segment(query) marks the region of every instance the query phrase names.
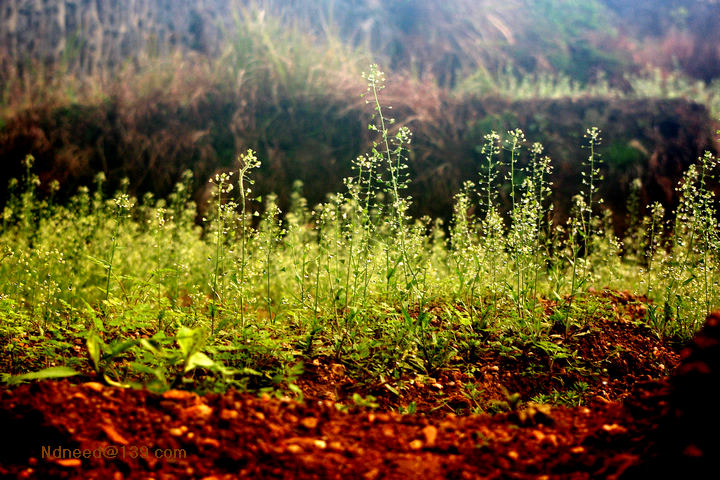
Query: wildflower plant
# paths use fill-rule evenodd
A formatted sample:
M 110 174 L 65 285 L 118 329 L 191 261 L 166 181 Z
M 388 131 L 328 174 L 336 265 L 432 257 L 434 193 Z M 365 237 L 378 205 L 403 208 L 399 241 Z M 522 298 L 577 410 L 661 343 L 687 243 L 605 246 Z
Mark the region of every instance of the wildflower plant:
M 533 248 L 534 258 L 534 276 L 532 280 L 532 290 L 531 297 L 534 303 L 537 294 L 539 278 L 543 271 L 543 265 L 547 263 L 550 256 L 553 206 L 550 198 L 552 183 L 549 178 L 553 171 L 550 157 L 543 154 L 545 148 L 538 142 L 534 142 L 531 148 L 531 161 L 528 174 L 532 184 L 532 189 L 536 197 L 532 203 L 537 210 L 534 214 L 537 221 L 535 244 Z
M 248 253 L 247 248 L 250 226 L 247 205 L 252 191 L 251 187 L 255 182 L 249 175 L 251 171 L 260 167 L 261 163 L 254 151 L 251 149 L 237 159 L 241 168 L 239 168 L 238 182 L 240 198 L 240 259 L 239 276 L 238 280 L 235 284 L 239 292 L 240 303 L 239 307 L 241 323 L 243 330 L 245 326 L 245 289 L 247 262 Z
M 518 178 L 519 170 L 518 166 L 519 158 L 523 145 L 526 139 L 523 131 L 519 129 L 515 129 L 507 132 L 508 137 L 505 141 L 505 147 L 510 153 L 510 160 L 509 169 L 507 175 L 507 179 L 510 183 L 511 212 L 514 212 L 516 208 L 516 190 L 520 183 L 520 179 Z
M 592 127 L 587 130 L 585 134 L 587 141 L 588 156 L 584 164 L 588 171 L 581 171 L 583 188 L 581 192 L 584 201 L 579 205 L 581 209 L 579 213 L 582 227 L 582 234 L 584 253 L 590 255 L 593 240 L 594 230 L 597 223 L 595 220 L 595 207 L 603 205 L 603 199 L 597 197 L 599 183 L 603 178 L 600 171 L 601 160 L 597 150 L 602 140 L 600 136 L 601 132 L 597 127 Z
M 468 300 L 472 305 L 474 293 L 480 272 L 480 261 L 476 238 L 476 222 L 471 210 L 473 202 L 472 194 L 475 187 L 474 183 L 466 181 L 462 191 L 455 196 L 451 236 L 451 257 L 457 278 L 458 290 L 456 296 L 461 299 Z
M 271 283 L 276 282 L 277 267 L 276 262 L 277 251 L 280 247 L 280 243 L 282 238 L 286 233 L 281 223 L 280 216 L 281 212 L 277 204 L 277 199 L 275 195 L 269 195 L 266 200 L 265 205 L 265 212 L 261 220 L 258 231 L 258 243 L 257 252 L 263 257 L 263 266 L 262 268 L 265 286 L 265 303 L 267 311 L 267 316 L 274 325 L 275 321 L 274 308 L 273 305 L 276 300 Z
M 236 204 L 232 201 L 226 201 L 223 197 L 231 193 L 234 187 L 231 181 L 232 173 L 218 173 L 211 181 L 214 188 L 212 193 L 215 201 L 215 217 L 214 221 L 215 229 L 215 248 L 210 286 L 212 298 L 210 306 L 211 330 L 213 333 L 217 314 L 217 309 L 224 299 L 225 276 L 225 247 L 229 228 L 236 210 Z
M 480 169 L 480 192 L 479 204 L 483 216 L 480 222 L 480 237 L 478 245 L 478 255 L 481 255 L 482 277 L 489 280 L 482 287 L 483 294 L 490 297 L 489 305 L 485 316 L 489 315 L 489 310 L 497 311 L 498 296 L 504 291 L 505 286 L 500 284 L 499 280 L 503 276 L 498 270 L 506 264 L 505 255 L 505 223 L 499 212 L 497 203 L 498 199 L 497 192 L 499 187 L 497 180 L 499 173 L 499 156 L 501 152 L 500 137 L 495 131 L 485 135 L 481 152 L 484 156 L 484 161 Z
M 680 200 L 675 216 L 670 255 L 665 259 L 661 275 L 665 283 L 664 308 L 664 322 L 667 323 L 674 318 L 678 328 L 686 333 L 697 328 L 698 319 L 706 315 L 711 311 L 712 299 L 716 298 L 717 268 L 718 224 L 713 192 L 709 187 L 709 182 L 713 177 L 718 161 L 711 153 L 706 152 L 696 165 L 691 165 L 686 172 L 678 188 Z M 701 303 L 688 301 L 690 297 L 704 299 Z
M 400 127 L 393 136 L 388 128 L 395 123 L 394 119 L 388 118 L 384 115 L 379 96 L 380 92 L 385 88 L 385 75 L 374 63 L 370 68 L 369 73 L 363 75 L 368 84 L 366 95 L 366 103 L 372 103 L 374 111 L 373 118 L 376 122 L 369 125 L 370 130 L 377 132 L 380 137 L 379 141 L 373 141 L 372 156 L 376 159 L 381 159 L 385 164 L 387 176 L 380 177 L 385 192 L 390 198 L 390 212 L 388 216 L 390 233 L 398 238 L 400 251 L 397 256 L 392 255 L 390 245 L 386 249 L 386 274 L 389 283 L 398 266 L 402 266 L 405 280 L 405 290 L 415 289 L 417 277 L 408 255 L 407 244 L 407 212 L 411 200 L 401 195 L 402 191 L 407 188 L 409 180 L 407 173 L 406 152 L 411 140 L 411 131 L 406 127 Z
M 105 263 L 106 275 L 105 300 L 108 300 L 110 292 L 110 283 L 112 274 L 113 264 L 118 246 L 118 239 L 120 231 L 125 219 L 129 216 L 135 202 L 125 193 L 119 193 L 113 200 L 113 214 L 115 225 L 111 239 L 111 245 L 109 255 Z

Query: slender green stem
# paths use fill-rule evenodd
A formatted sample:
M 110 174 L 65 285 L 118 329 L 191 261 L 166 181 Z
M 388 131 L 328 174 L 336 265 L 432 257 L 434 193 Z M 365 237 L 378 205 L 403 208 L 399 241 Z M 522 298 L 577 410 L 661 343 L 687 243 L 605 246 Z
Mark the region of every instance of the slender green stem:
M 117 243 L 117 236 L 119 232 L 119 228 L 120 224 L 119 216 L 116 216 L 116 225 L 113 234 L 110 254 L 107 263 L 107 267 L 105 300 L 108 300 L 109 296 L 111 273 L 112 275 L 112 270 Z

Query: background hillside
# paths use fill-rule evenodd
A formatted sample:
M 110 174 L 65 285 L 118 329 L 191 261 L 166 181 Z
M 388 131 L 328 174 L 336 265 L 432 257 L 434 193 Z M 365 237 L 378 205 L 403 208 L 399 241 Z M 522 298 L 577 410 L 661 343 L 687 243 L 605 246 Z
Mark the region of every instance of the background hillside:
M 123 3 L 110 0 L 6 0 L 0 13 L 3 26 L 0 37 L 4 68 L 25 67 L 33 59 L 77 73 L 101 72 L 153 56 L 169 54 L 179 47 L 216 57 L 227 47 L 228 33 L 244 27 L 243 9 L 258 9 L 290 26 L 316 34 L 322 41 L 336 40 L 370 53 L 389 69 L 409 69 L 421 75 L 432 73 L 442 85 L 454 85 L 480 70 L 497 73 L 510 66 L 525 74 L 546 71 L 570 75 L 576 80 L 590 81 L 605 74 L 619 84 L 628 72 L 636 73 L 649 67 L 678 68 L 693 78 L 711 81 L 720 75 L 720 57 L 718 21 L 720 6 L 715 0 L 635 0 L 631 1 L 513 0 L 453 0 L 445 3 L 431 0 L 399 0 L 388 2 L 373 0 L 268 1 L 228 0 L 129 0 Z
M 371 141 L 366 125 L 371 112 L 359 95 L 366 89 L 361 74 L 370 62 L 379 62 L 390 80 L 383 101 L 393 106 L 398 125 L 409 125 L 415 134 L 410 161 L 415 213 L 446 216 L 463 180 L 475 179 L 484 134 L 523 127 L 530 142 L 541 141 L 555 162 L 555 195 L 562 204 L 577 187 L 584 129 L 594 125 L 603 128 L 606 190 L 614 210 L 623 210 L 630 179 L 641 178 L 643 200 L 675 201 L 673 186 L 683 170 L 707 149 L 715 150 L 714 123 L 720 111 L 720 1 L 664 1 L 395 0 L 242 1 L 230 0 L 58 0 L 54 1 L 6 0 L 0 10 L 0 154 L 3 164 L 0 192 L 5 199 L 7 181 L 22 174 L 21 159 L 32 152 L 44 187 L 59 179 L 67 196 L 102 170 L 112 190 L 127 175 L 133 192 L 166 195 L 186 168 L 193 169 L 198 201 L 209 176 L 232 165 L 238 152 L 250 147 L 257 149 L 264 165 L 257 183 L 261 193 L 277 192 L 286 206 L 293 180 L 301 179 L 310 202 L 320 201 L 327 192 L 340 191 L 352 159 L 367 150 Z

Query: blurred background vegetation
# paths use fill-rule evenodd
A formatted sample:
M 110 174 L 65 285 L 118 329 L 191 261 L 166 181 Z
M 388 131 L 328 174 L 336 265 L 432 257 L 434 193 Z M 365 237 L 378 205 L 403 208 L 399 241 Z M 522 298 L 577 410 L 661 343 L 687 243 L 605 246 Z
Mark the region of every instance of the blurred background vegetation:
M 603 129 L 604 195 L 615 212 L 622 215 L 632 179 L 641 179 L 641 206 L 658 199 L 670 205 L 677 201 L 674 186 L 684 170 L 706 150 L 717 151 L 716 120 L 720 114 L 720 5 L 715 0 L 445 0 L 134 0 L 120 3 L 110 0 L 5 0 L 0 11 L 0 204 L 8 197 L 8 179 L 23 175 L 21 161 L 29 152 L 37 158 L 36 170 L 46 191 L 53 180 L 61 182 L 60 197 L 68 197 L 102 170 L 108 179 L 104 186 L 111 192 L 128 176 L 131 193 L 166 196 L 187 168 L 194 170 L 194 191 L 202 209 L 208 179 L 219 171 L 235 167 L 236 154 L 248 148 L 256 149 L 263 163 L 256 187 L 260 194 L 277 192 L 281 208 L 286 211 L 294 180 L 304 181 L 304 192 L 311 204 L 342 188 L 342 178 L 350 174 L 351 161 L 372 145 L 367 126 L 371 113 L 361 96 L 366 87 L 360 73 L 372 62 L 379 63 L 390 80 L 381 100 L 392 107 L 397 127 L 408 125 L 414 133 L 410 162 L 414 214 L 448 217 L 454 197 L 466 179 L 476 179 L 484 134 L 522 127 L 530 142 L 541 141 L 555 164 L 554 195 L 562 206 L 578 188 L 584 131 L 593 125 Z

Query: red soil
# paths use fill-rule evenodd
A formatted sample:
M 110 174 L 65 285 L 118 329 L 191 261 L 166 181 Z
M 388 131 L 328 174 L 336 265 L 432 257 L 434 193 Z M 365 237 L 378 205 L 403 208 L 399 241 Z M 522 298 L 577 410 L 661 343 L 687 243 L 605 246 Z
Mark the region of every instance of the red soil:
M 450 371 L 436 379 L 436 385 L 414 384 L 399 397 L 377 391 L 380 409 L 339 411 L 334 403 L 361 389 L 345 376 L 344 369 L 320 358 L 298 383 L 305 392 L 305 404 L 233 392 L 202 396 L 172 389 L 161 396 L 144 391 L 108 387 L 92 382 L 74 385 L 67 381 L 49 381 L 0 390 L 0 476 L 9 478 L 158 479 L 195 478 L 213 479 L 252 478 L 312 479 L 503 478 L 529 479 L 642 478 L 708 478 L 708 469 L 717 468 L 720 450 L 716 435 L 720 424 L 713 387 L 720 384 L 720 313 L 711 316 L 691 347 L 682 352 L 683 362 L 669 380 L 647 380 L 663 361 L 672 369 L 673 354 L 633 325 L 610 321 L 603 329 L 577 337 L 576 348 L 591 360 L 599 361 L 608 345 L 622 344 L 616 371 L 608 372 L 608 378 L 589 381 L 592 397 L 584 407 L 552 407 L 525 402 L 522 407 L 493 415 L 454 415 L 451 410 L 467 410 L 466 400 L 460 401 L 460 385 L 473 381 L 482 384 L 490 397 L 509 386 L 525 395 L 576 374 L 561 368 L 536 380 L 522 375 L 526 355 L 517 359 L 481 358 L 479 379 Z M 419 413 L 403 416 L 386 410 L 407 404 L 415 400 Z M 504 378 L 502 385 L 493 378 Z

